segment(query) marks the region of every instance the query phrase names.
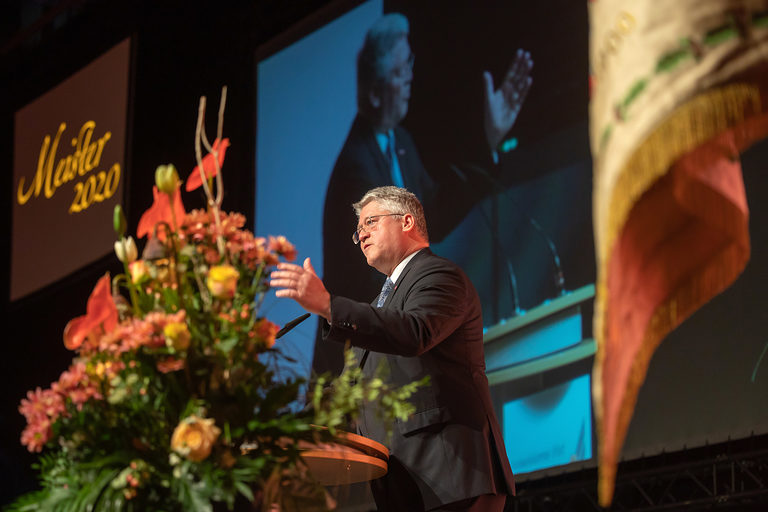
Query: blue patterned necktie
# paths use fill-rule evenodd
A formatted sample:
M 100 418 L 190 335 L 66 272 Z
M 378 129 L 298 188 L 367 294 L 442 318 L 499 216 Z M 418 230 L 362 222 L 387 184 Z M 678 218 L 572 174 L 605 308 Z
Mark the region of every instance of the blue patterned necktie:
M 385 282 L 380 293 L 377 303 L 377 308 L 381 308 L 392 291 L 394 287 L 393 281 L 388 277 Z

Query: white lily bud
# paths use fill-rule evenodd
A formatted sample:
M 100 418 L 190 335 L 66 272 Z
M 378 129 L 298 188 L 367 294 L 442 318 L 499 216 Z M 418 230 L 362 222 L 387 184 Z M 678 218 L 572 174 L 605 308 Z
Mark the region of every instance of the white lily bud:
M 129 264 L 135 261 L 138 256 L 138 251 L 134 239 L 130 236 L 121 239 L 114 244 L 115 253 L 120 261 Z

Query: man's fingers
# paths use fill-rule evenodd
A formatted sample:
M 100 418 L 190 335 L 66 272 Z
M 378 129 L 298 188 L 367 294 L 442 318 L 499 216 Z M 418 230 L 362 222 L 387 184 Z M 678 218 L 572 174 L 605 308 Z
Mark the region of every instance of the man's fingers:
M 273 282 L 277 280 L 286 279 L 298 279 L 299 276 L 300 275 L 294 272 L 280 271 L 273 271 L 270 276 L 270 281 Z
M 522 50 L 518 50 L 516 57 L 510 66 L 505 77 L 504 81 L 513 84 L 515 87 L 520 88 L 524 86 L 533 66 L 533 61 L 530 56 L 530 53 Z
M 532 82 L 532 77 L 526 77 L 526 79 L 522 81 L 519 87 L 507 84 L 503 87 L 504 95 L 510 106 L 518 106 L 522 104 L 530 89 Z
M 522 103 L 527 95 L 531 87 L 532 83 L 532 79 L 529 75 L 523 83 L 521 88 L 516 92 L 518 92 L 519 102 Z
M 296 282 L 292 279 L 283 279 L 280 278 L 276 279 L 269 279 L 269 285 L 274 288 L 296 288 Z
M 280 262 L 277 266 L 278 271 L 294 271 L 294 272 L 303 270 L 301 269 L 303 268 L 295 264 L 284 262 Z
M 307 257 L 304 261 L 303 266 L 304 270 L 308 271 L 314 274 L 316 274 L 316 273 L 311 263 L 311 261 L 309 257 Z
M 485 95 L 487 101 L 494 93 L 494 88 L 492 75 L 488 71 L 484 71 L 483 75 L 485 87 Z
M 288 277 L 297 279 L 304 275 L 307 272 L 301 267 L 296 265 L 292 265 L 289 267 L 278 267 L 279 269 L 271 272 L 270 275 L 273 278 L 277 277 L 278 278 Z
M 520 72 L 524 64 L 525 58 L 524 53 L 522 49 L 518 49 L 516 53 L 515 57 L 509 67 L 505 77 L 504 81 L 510 80 Z

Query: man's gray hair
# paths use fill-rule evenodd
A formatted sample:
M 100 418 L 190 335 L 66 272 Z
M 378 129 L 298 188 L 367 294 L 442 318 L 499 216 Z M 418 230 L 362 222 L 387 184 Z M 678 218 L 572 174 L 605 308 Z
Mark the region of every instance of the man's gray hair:
M 386 80 L 391 56 L 391 52 L 397 42 L 402 38 L 408 36 L 409 30 L 409 23 L 406 17 L 398 13 L 392 13 L 383 16 L 368 30 L 362 47 L 357 56 L 357 96 L 358 110 L 367 117 L 372 118 L 377 115 L 370 103 L 369 93 Z
M 383 186 L 372 189 L 365 193 L 361 200 L 352 205 L 359 220 L 361 211 L 366 205 L 374 201 L 379 204 L 382 208 L 390 213 L 405 214 L 409 213 L 413 215 L 418 233 L 423 237 L 425 241 L 429 241 L 426 219 L 423 208 L 418 198 L 411 192 L 404 188 L 393 186 Z

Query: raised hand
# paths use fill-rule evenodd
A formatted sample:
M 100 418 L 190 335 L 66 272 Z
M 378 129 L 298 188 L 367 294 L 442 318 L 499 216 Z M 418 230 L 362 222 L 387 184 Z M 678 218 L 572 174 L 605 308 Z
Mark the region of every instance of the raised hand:
M 330 321 L 330 296 L 311 264 L 310 258 L 305 258 L 303 266 L 287 263 L 279 263 L 276 270 L 270 274 L 270 286 L 277 288 L 276 296 L 292 298 L 307 311 L 323 317 Z
M 498 89 L 494 89 L 493 78 L 489 72 L 484 72 L 485 90 L 485 118 L 484 122 L 487 141 L 491 150 L 495 150 L 512 127 L 515 122 L 532 83 L 532 79 L 530 75 L 533 65 L 533 61 L 529 52 L 518 49 L 514 60 L 510 66 L 503 81 Z

